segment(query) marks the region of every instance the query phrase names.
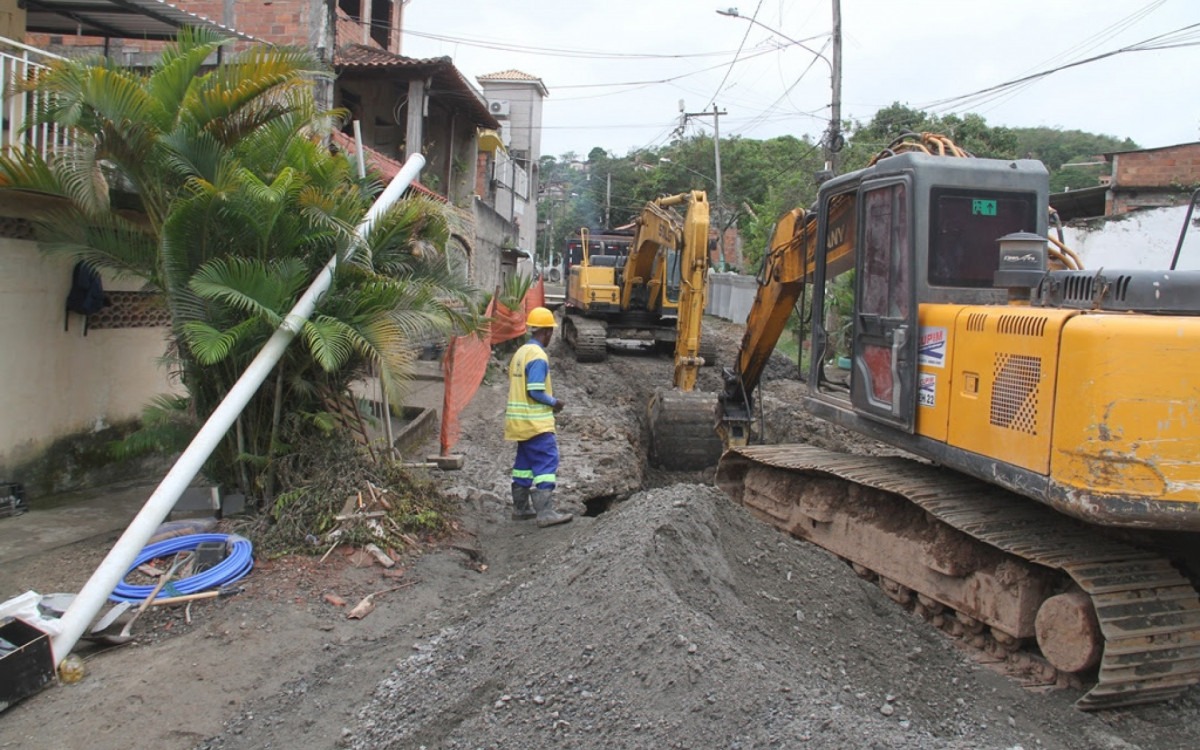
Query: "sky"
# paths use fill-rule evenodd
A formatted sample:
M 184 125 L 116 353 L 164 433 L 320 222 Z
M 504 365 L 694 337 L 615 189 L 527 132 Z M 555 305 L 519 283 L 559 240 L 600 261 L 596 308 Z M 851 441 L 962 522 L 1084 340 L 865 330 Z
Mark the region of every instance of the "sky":
M 721 111 L 721 117 L 688 117 L 684 134 L 710 133 L 717 118 L 721 137 L 764 139 L 787 134 L 818 140 L 828 125 L 832 98 L 832 9 L 836 0 L 407 0 L 401 54 L 417 58 L 449 56 L 472 85 L 479 75 L 515 69 L 541 78 L 549 91 L 543 110 L 542 154 L 585 156 L 596 146 L 621 157 L 633 150 L 667 145 L 681 123 L 680 103 L 687 113 Z M 895 102 L 937 114 L 981 114 L 990 125 L 1075 129 L 1133 139 L 1140 147 L 1151 148 L 1200 140 L 1200 45 L 1200 2 L 1194 0 L 911 0 L 901 3 L 878 0 L 842 0 L 842 119 L 867 123 L 876 111 Z M 1064 65 L 1072 66 L 1017 86 L 974 97 L 962 97 Z M 1089 63 L 1081 61 L 1129 47 L 1166 47 L 1111 55 Z M 738 18 L 716 13 L 736 7 Z

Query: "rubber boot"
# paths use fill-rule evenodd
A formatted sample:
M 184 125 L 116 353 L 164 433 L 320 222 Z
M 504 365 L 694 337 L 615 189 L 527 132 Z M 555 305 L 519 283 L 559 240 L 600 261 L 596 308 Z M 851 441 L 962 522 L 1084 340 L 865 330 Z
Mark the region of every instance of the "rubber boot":
M 531 488 L 513 484 L 512 487 L 512 495 L 513 507 L 511 519 L 515 521 L 521 521 L 534 519 L 537 515 L 531 504 L 530 498 Z
M 536 511 L 537 526 L 543 528 L 568 522 L 573 519 L 573 515 L 569 513 L 559 513 L 554 509 L 553 490 L 547 489 L 533 489 L 531 493 L 533 507 Z

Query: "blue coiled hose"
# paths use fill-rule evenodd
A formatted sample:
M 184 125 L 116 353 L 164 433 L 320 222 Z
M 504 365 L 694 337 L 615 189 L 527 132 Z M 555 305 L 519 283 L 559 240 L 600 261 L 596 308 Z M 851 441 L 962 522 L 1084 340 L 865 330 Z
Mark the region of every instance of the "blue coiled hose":
M 148 545 L 138 555 L 126 575 L 141 565 L 151 560 L 172 555 L 178 552 L 196 549 L 201 543 L 210 542 L 232 543 L 232 549 L 225 559 L 206 571 L 172 582 L 171 586 L 181 595 L 191 594 L 227 585 L 241 579 L 253 568 L 252 545 L 250 541 L 241 536 L 222 534 L 193 534 L 168 539 Z M 112 601 L 140 602 L 148 597 L 154 589 L 154 585 L 131 585 L 122 580 L 108 597 Z

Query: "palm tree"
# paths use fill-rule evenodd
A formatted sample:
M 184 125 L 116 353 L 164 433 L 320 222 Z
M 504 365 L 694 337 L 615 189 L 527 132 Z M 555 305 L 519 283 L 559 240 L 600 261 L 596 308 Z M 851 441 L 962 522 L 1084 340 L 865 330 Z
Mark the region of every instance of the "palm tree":
M 323 423 L 323 397 L 341 393 L 369 368 L 377 370 L 396 404 L 421 336 L 475 330 L 478 292 L 448 264 L 445 246 L 449 234 L 443 208 L 422 198 L 400 201 L 360 240 L 353 232 L 381 185 L 356 177 L 347 158 L 329 153 L 322 140 L 338 123 L 338 113 L 316 111 L 311 82 L 329 73 L 304 51 L 258 46 L 210 69 L 204 64 L 227 40 L 200 29 L 183 32 L 155 67 L 144 74 L 100 60 L 62 61 L 26 85 L 47 95 L 33 122 L 69 127 L 77 145 L 45 160 L 32 151 L 0 156 L 0 189 L 36 192 L 56 199 L 56 206 L 37 220 L 38 238 L 47 250 L 68 253 L 99 267 L 143 279 L 149 287 L 162 292 L 171 313 L 174 360 L 190 397 L 189 409 L 202 421 L 215 407 L 331 254 L 352 258 L 339 264 L 333 285 L 302 332 L 303 346 L 292 347 L 278 365 L 272 388 L 263 388 L 243 413 L 234 432 L 205 468 L 211 479 L 261 498 L 273 495 L 273 463 L 287 448 L 280 432 Z

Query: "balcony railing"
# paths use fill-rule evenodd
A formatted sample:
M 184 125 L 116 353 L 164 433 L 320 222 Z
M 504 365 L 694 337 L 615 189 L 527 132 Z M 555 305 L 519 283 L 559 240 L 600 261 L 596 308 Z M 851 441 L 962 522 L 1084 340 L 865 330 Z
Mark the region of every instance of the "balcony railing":
M 35 128 L 27 128 L 31 112 L 35 111 L 44 95 L 30 92 L 14 93 L 14 86 L 26 80 L 38 69 L 46 68 L 51 61 L 65 58 L 4 37 L 0 37 L 0 95 L 2 99 L 2 127 L 0 131 L 0 149 L 6 150 L 30 146 L 37 149 L 45 158 L 53 150 L 61 148 L 69 143 L 69 134 L 56 126 L 41 125 Z

